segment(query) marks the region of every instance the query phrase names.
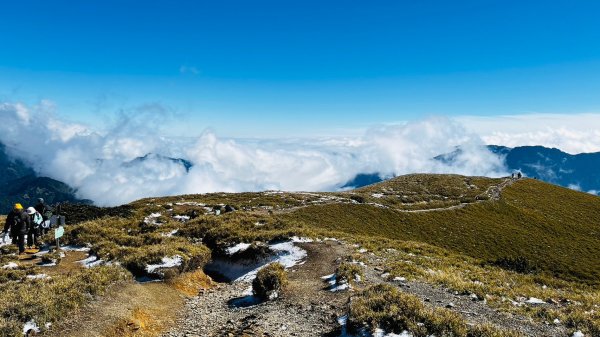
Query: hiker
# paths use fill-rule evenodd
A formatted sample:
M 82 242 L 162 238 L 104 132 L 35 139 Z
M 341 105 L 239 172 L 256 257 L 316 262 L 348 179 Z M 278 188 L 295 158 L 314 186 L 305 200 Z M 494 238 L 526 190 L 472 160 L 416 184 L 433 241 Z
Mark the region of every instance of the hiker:
M 521 179 L 522 177 L 522 173 L 519 171 L 517 174 L 517 179 Z
M 45 235 L 49 230 L 50 228 L 50 224 L 49 220 L 53 213 L 53 208 L 46 204 L 43 198 L 39 198 L 38 200 L 38 204 L 34 207 L 37 212 L 42 215 L 43 223 L 42 221 L 41 235 Z
M 44 221 L 48 220 L 52 215 L 53 213 L 53 208 L 46 204 L 43 198 L 39 198 L 38 200 L 38 204 L 34 207 L 36 211 L 40 213 L 42 216 Z
M 27 246 L 30 248 L 37 248 L 38 244 L 38 237 L 40 236 L 42 223 L 43 223 L 43 218 L 41 214 L 33 207 L 27 207 L 27 213 L 30 217 L 30 227 L 28 231 L 27 238 Z
M 19 251 L 19 255 L 23 254 L 25 250 L 25 234 L 26 236 L 30 227 L 30 218 L 28 214 L 23 210 L 23 206 L 18 202 L 14 207 L 13 211 L 8 214 L 2 235 L 6 236 L 10 229 L 10 234 L 12 239 L 12 243 L 18 246 Z

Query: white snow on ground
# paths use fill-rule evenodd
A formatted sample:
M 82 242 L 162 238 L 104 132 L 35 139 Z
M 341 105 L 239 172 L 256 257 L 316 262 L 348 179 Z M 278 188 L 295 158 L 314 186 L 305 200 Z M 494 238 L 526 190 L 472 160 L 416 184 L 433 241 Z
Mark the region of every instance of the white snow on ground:
M 372 197 L 377 198 L 381 198 L 385 195 L 384 194 L 378 193 L 374 193 L 373 192 Z
M 349 284 L 345 282 L 341 283 L 335 283 L 337 284 L 329 289 L 331 292 L 335 292 L 347 290 L 351 288 Z
M 12 241 L 9 235 L 7 234 L 0 238 L 0 247 L 8 245 L 12 243 Z
M 18 268 L 18 264 L 17 264 L 13 262 L 9 262 L 9 263 L 3 266 L 2 265 L 2 269 L 13 269 Z
M 362 248 L 357 251 L 360 253 L 366 253 L 368 250 L 364 248 Z
M 38 266 L 43 267 L 49 267 L 56 266 L 56 260 L 51 260 L 54 262 L 44 263 L 39 263 Z
M 304 260 L 307 256 L 307 252 L 304 250 L 294 245 L 293 242 L 284 242 L 282 243 L 275 244 L 268 246 L 277 253 L 277 258 L 275 262 L 279 262 L 286 268 L 290 268 L 296 265 L 304 264 Z
M 302 237 L 293 236 L 292 239 L 291 237 L 292 242 L 297 243 L 310 243 L 314 241 L 313 239 Z
M 177 233 L 179 231 L 176 229 L 172 231 L 167 233 L 161 233 L 161 236 L 166 237 L 171 237 Z
M 232 255 L 238 252 L 242 252 L 249 248 L 251 244 L 247 243 L 239 243 L 235 245 L 226 249 L 228 255 Z
M 413 336 L 410 332 L 406 331 L 406 330 L 399 334 L 391 333 L 387 333 L 383 330 L 379 328 L 377 328 L 374 333 L 373 336 L 374 337 L 413 337 Z
M 105 262 L 104 260 L 100 259 L 96 256 L 94 255 L 92 255 L 87 258 L 76 262 L 78 262 L 82 264 L 85 268 L 89 268 L 101 265 L 102 264 Z
M 68 251 L 72 251 L 85 252 L 90 251 L 90 249 L 89 247 L 77 246 L 72 245 L 69 245 L 61 247 L 61 250 Z
M 525 301 L 525 303 L 532 304 L 546 304 L 546 302 L 540 299 L 534 297 L 530 297 L 529 299 Z
M 160 264 L 147 265 L 145 270 L 149 273 L 152 273 L 158 269 L 163 268 L 169 268 L 178 266 L 182 264 L 183 260 L 181 256 L 177 255 L 176 255 L 172 257 L 163 257 L 162 259 L 162 263 Z
M 149 224 L 156 224 L 156 219 L 160 217 L 161 215 L 161 213 L 151 213 L 150 215 L 144 218 L 144 223 Z
M 283 265 L 286 269 L 303 263 L 307 255 L 306 251 L 294 245 L 292 241 L 291 241 L 268 245 L 270 249 L 276 253 L 273 257 L 254 263 L 232 263 L 228 261 L 221 261 L 217 263 L 213 263 L 212 269 L 229 279 L 235 282 L 249 282 L 254 279 L 258 271 L 267 265 L 267 264 L 277 262 Z M 234 248 L 242 244 L 240 244 L 229 248 Z
M 189 218 L 191 217 L 184 215 L 176 215 L 172 217 L 174 218 L 174 219 L 181 222 L 185 222 L 191 219 Z
M 572 336 L 573 337 L 585 337 L 585 336 L 582 332 L 578 330 L 579 331 L 574 332 Z
M 51 278 L 47 275 L 45 274 L 38 274 L 34 275 L 27 275 L 27 278 L 30 279 L 42 279 Z
M 204 207 L 205 205 L 204 203 L 192 202 L 178 202 L 174 204 L 176 205 L 183 206 L 195 206 Z
M 26 322 L 23 327 L 23 335 L 28 335 L 26 334 L 30 331 L 34 331 L 35 333 L 39 333 L 40 331 L 40 330 L 36 323 L 32 320 Z
M 405 282 L 406 280 L 406 278 L 404 277 L 394 277 L 393 281 L 400 282 Z
M 329 284 L 329 291 L 334 292 L 342 291 L 347 290 L 351 288 L 349 284 L 347 282 L 339 283 L 338 284 L 337 278 L 335 274 L 329 274 L 331 275 L 327 275 L 320 277 Z

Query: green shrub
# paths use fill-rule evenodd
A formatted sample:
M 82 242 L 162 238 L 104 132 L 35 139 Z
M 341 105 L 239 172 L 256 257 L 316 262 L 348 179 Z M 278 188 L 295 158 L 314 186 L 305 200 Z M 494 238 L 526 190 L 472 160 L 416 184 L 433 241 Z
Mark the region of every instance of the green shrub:
M 347 262 L 342 262 L 336 269 L 336 278 L 338 283 L 352 283 L 356 280 L 357 276 L 363 278 L 363 272 L 361 268 L 358 264 Z
M 253 280 L 252 285 L 253 291 L 256 296 L 265 299 L 270 299 L 278 296 L 278 293 L 284 288 L 287 283 L 287 276 L 284 267 L 279 263 L 272 263 L 258 271 L 255 279 Z

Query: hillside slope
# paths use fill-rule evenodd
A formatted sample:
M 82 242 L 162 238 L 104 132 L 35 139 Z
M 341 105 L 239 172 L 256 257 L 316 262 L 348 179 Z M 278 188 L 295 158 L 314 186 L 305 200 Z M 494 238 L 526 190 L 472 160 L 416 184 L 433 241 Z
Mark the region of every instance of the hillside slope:
M 566 279 L 584 280 L 593 283 L 600 283 L 600 261 L 595 252 L 600 251 L 600 198 L 528 178 L 516 181 L 502 190 L 498 200 L 483 200 L 488 198 L 484 191 L 500 179 L 474 178 L 446 175 L 411 175 L 397 178 L 348 193 L 351 196 L 358 196 L 365 200 L 363 204 L 333 204 L 312 206 L 297 210 L 288 217 L 327 229 L 361 235 L 424 242 L 489 261 L 510 258 L 524 257 L 534 266 Z M 417 207 L 421 209 L 437 209 L 430 211 L 410 211 Z

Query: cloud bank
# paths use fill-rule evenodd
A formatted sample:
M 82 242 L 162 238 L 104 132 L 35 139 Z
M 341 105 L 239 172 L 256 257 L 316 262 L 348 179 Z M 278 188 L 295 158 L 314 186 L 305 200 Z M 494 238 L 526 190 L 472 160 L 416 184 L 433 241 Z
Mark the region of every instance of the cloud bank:
M 455 118 L 470 131 L 475 132 L 480 135 L 483 141 L 487 144 L 502 145 L 510 147 L 533 145 L 541 145 L 547 147 L 560 149 L 565 152 L 572 154 L 595 152 L 600 152 L 600 114 L 585 113 L 581 114 L 537 114 L 496 116 L 490 117 L 466 116 Z
M 28 162 L 38 173 L 64 182 L 77 189 L 79 198 L 93 199 L 98 205 L 116 205 L 132 201 L 142 197 L 223 191 L 229 192 L 275 190 L 329 191 L 338 189 L 357 174 L 378 172 L 388 176 L 419 172 L 498 176 L 506 174 L 502 160 L 483 148 L 481 139 L 456 122 L 442 118 L 434 118 L 402 125 L 373 127 L 360 137 L 319 139 L 243 140 L 222 138 L 207 129 L 195 138 L 183 141 L 161 137 L 161 128 L 170 117 L 170 112 L 159 105 L 144 105 L 130 111 L 120 113 L 112 128 L 102 133 L 83 125 L 62 120 L 55 115 L 52 104 L 44 102 L 37 106 L 29 107 L 19 103 L 0 103 L 0 116 L 4 122 L 0 126 L 0 141 L 6 145 L 10 155 Z M 451 166 L 432 159 L 439 154 L 453 151 L 456 146 L 461 146 L 464 150 Z M 194 163 L 189 172 L 181 163 L 167 159 L 171 156 L 184 158 Z M 135 159 L 150 153 L 157 154 L 141 160 Z

